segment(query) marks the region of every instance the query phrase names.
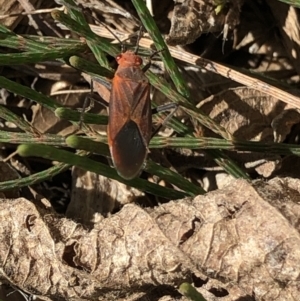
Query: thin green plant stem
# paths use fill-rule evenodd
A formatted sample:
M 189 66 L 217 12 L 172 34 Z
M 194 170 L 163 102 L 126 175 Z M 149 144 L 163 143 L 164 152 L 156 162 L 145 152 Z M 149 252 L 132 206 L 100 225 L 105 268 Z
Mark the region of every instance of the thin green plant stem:
M 146 164 L 144 170 L 149 173 L 155 175 L 176 186 L 180 189 L 186 192 L 192 196 L 205 193 L 202 187 L 195 185 L 184 178 L 180 175 L 174 172 L 167 168 L 162 167 L 149 159 L 148 159 Z M 97 153 L 105 156 L 110 158 L 110 153 L 107 144 L 82 137 L 71 135 L 66 140 L 67 145 L 76 149 L 83 149 L 87 151 Z
M 89 26 L 82 12 L 82 8 L 76 3 L 72 0 L 64 0 L 60 2 L 66 7 L 68 15 L 72 18 L 72 20 L 76 21 L 76 23 L 78 23 L 84 28 L 87 30 L 89 30 Z
M 79 34 L 85 38 L 87 44 L 94 54 L 96 58 L 100 65 L 107 67 L 109 70 L 109 65 L 107 60 L 103 52 L 99 51 L 99 47 L 95 47 L 95 43 L 103 43 L 103 39 L 99 37 L 92 32 L 89 27 L 85 27 L 80 24 L 74 20 L 68 15 L 60 11 L 53 11 L 51 14 L 53 18 L 54 19 L 65 25 L 67 27 L 72 31 L 74 31 Z
M 59 104 L 51 98 L 44 95 L 32 89 L 17 83 L 6 78 L 2 76 L 0 76 L 0 87 L 4 88 L 13 93 L 15 93 L 24 97 L 31 100 L 35 101 L 40 104 L 44 106 L 44 107 L 53 111 L 58 108 L 62 106 Z
M 81 137 L 76 135 L 72 135 L 66 138 L 66 144 L 70 147 L 77 149 L 86 150 L 84 151 L 100 154 L 107 157 L 110 157 L 110 154 L 109 149 L 107 143 L 107 138 L 103 136 L 103 141 L 105 141 L 106 142 L 99 141 L 84 137 Z
M 104 82 L 108 82 L 107 78 L 111 79 L 114 75 L 112 71 L 105 68 L 92 62 L 86 60 L 77 56 L 71 56 L 69 60 L 71 66 L 79 70 L 88 70 L 88 74 L 93 77 L 99 78 L 100 77 L 103 81 Z
M 1 143 L 22 144 L 33 144 L 40 143 L 49 145 L 65 147 L 66 145 L 65 141 L 65 137 L 60 136 L 52 134 L 40 134 L 24 133 L 12 132 L 4 131 L 0 131 L 0 141 Z
M 221 150 L 217 149 L 207 149 L 206 152 L 213 158 L 217 165 L 221 167 L 229 174 L 238 179 L 238 178 L 242 178 L 247 180 L 251 180 L 251 177 L 234 161 L 227 155 Z
M 17 35 L 10 30 L 10 29 L 5 26 L 1 24 L 0 25 L 0 32 L 1 36 L 0 36 L 2 39 L 5 35 L 10 34 Z
M 193 196 L 206 193 L 206 192 L 201 186 L 195 185 L 187 180 L 176 172 L 174 172 L 168 168 L 163 168 L 159 165 L 152 161 L 153 160 L 148 159 L 146 165 L 144 169 L 146 171 L 150 174 L 158 176 L 159 178 L 164 180 L 176 186 L 180 189 L 188 193 L 192 196 Z
M 178 92 L 184 96 L 188 98 L 190 94 L 188 87 L 177 67 L 172 56 L 171 55 L 166 44 L 154 20 L 145 4 L 144 0 L 132 0 L 133 5 L 134 5 L 139 16 L 145 28 L 149 34 L 155 45 L 157 50 L 160 51 L 160 55 L 167 71 L 171 78 Z
M 300 8 L 300 1 L 298 0 L 280 0 L 280 2 L 283 2 L 290 5 L 295 7 Z
M 204 138 L 184 137 L 185 138 L 177 137 L 154 137 L 151 141 L 149 147 L 152 148 L 159 148 L 178 147 L 192 149 L 219 149 L 231 151 L 243 151 L 262 152 L 268 154 L 273 154 L 288 155 L 292 154 L 300 156 L 300 145 L 278 143 L 250 141 L 235 140 L 231 141 L 223 139 L 212 138 L 202 137 Z
M 180 293 L 188 298 L 193 301 L 206 301 L 206 300 L 191 284 L 187 283 L 182 283 L 179 288 L 178 290 Z
M 115 56 L 120 52 L 119 48 L 115 46 L 110 44 L 107 40 L 96 35 L 90 28 L 88 24 L 85 20 L 84 16 L 81 11 L 72 0 L 64 0 L 63 3 L 67 8 L 69 15 L 67 15 L 59 11 L 52 12 L 52 17 L 62 23 L 70 29 L 74 31 L 83 36 L 86 40 L 88 45 L 94 54 L 100 65 L 107 67 L 107 69 L 111 69 L 103 52 L 109 53 Z
M 33 51 L 42 52 L 40 51 L 46 50 L 46 46 L 40 41 L 32 40 L 16 34 L 4 26 L 0 24 L 0 46 L 16 49 L 18 50 Z
M 124 179 L 119 176 L 114 169 L 107 166 L 98 162 L 92 160 L 85 156 L 80 156 L 69 152 L 64 150 L 58 149 L 44 145 L 28 145 L 24 144 L 19 146 L 17 150 L 20 155 L 25 157 L 32 156 L 36 156 L 51 160 L 64 162 L 66 164 L 74 165 L 89 171 L 97 173 L 102 175 L 106 177 L 114 179 L 125 184 L 161 197 L 169 199 L 177 199 L 182 198 L 188 195 L 188 194 L 154 184 L 142 179 L 138 178 L 129 181 Z
M 80 41 L 73 39 L 62 39 L 51 37 L 43 37 L 42 40 L 40 36 L 26 35 L 17 35 L 11 31 L 7 31 L 5 27 L 0 24 L 0 46 L 28 52 L 46 53 L 51 49 L 62 53 L 64 56 L 69 53 L 79 54 L 87 50 L 88 48 L 86 44 Z M 16 53 L 13 53 L 12 56 L 16 55 Z M 50 54 L 45 54 L 48 56 Z
M 62 163 L 58 163 L 58 164 L 54 166 L 42 171 L 20 179 L 6 181 L 0 182 L 0 191 L 3 191 L 18 188 L 24 187 L 32 185 L 48 180 L 57 175 L 67 170 L 72 166 L 67 164 Z
M 82 52 L 85 48 L 83 44 L 78 44 L 78 47 L 68 47 L 57 49 L 45 50 L 42 52 L 26 52 L 10 54 L 0 54 L 0 65 L 16 65 L 34 63 L 40 62 L 48 60 L 53 60 L 70 56 Z
M 73 38 L 63 38 L 47 36 L 43 36 L 41 40 L 41 36 L 23 34 L 25 35 L 22 36 L 26 39 L 32 40 L 36 42 L 42 43 L 46 45 L 50 45 L 55 48 L 58 47 L 58 48 L 63 47 L 69 46 L 80 43 L 81 44 L 85 44 L 83 43 L 77 39 Z
M 29 133 L 36 134 L 37 134 L 37 131 L 26 121 L 21 118 L 20 117 L 9 110 L 4 106 L 0 106 L 0 118 L 1 118 L 16 125 L 19 129 Z
M 169 99 L 173 102 L 178 104 L 185 112 L 205 126 L 213 131 L 217 134 L 226 139 L 230 140 L 232 137 L 225 129 L 200 110 L 190 105 L 188 100 L 180 94 L 172 89 L 170 85 L 165 79 L 159 78 L 155 75 L 153 73 L 147 72 L 147 76 L 150 82 L 154 87 L 160 91 Z
M 147 72 L 148 78 L 151 84 L 159 90 L 172 101 L 179 104 L 183 110 L 184 110 L 191 116 L 202 124 L 216 133 L 227 139 L 232 139 L 232 137 L 223 127 L 219 125 L 208 116 L 199 109 L 193 108 L 183 96 L 172 89 L 168 83 L 162 79 L 159 79 L 151 73 Z M 249 175 L 230 158 L 220 150 L 215 149 L 213 150 L 206 150 L 207 153 L 214 159 L 216 163 L 232 176 L 236 178 L 241 178 L 250 179 Z M 191 137 L 194 135 L 185 133 L 185 136 Z
M 236 178 L 241 178 L 250 179 L 246 172 L 240 167 L 230 158 L 221 150 L 217 149 L 205 149 L 206 153 L 207 153 L 214 159 L 216 163 L 232 176 Z M 184 136 L 183 140 L 188 139 L 192 139 L 194 138 L 192 129 L 180 122 L 174 117 L 168 121 L 167 126 L 172 128 L 180 135 Z M 158 119 L 158 117 L 162 120 L 166 119 L 166 114 L 162 113 L 158 113 L 159 116 L 154 115 L 152 119 Z M 155 137 L 151 140 L 156 139 Z M 151 149 L 151 142 L 150 147 Z
M 108 120 L 108 116 L 90 113 L 84 113 L 71 109 L 62 107 L 55 110 L 55 115 L 60 118 L 63 119 L 76 122 L 82 121 L 85 123 L 90 124 L 107 125 Z

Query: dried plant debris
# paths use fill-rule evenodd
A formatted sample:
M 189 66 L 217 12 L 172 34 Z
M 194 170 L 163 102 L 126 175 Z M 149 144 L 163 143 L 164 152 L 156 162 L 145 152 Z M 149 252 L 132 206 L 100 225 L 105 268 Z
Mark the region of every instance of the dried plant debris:
M 130 1 L 119 1 L 106 0 L 102 1 L 92 0 L 78 0 L 78 3 L 92 10 L 97 13 L 97 16 L 101 16 L 100 19 L 105 21 L 105 24 L 111 27 L 120 31 L 133 32 L 138 28 L 140 22 L 135 16 L 135 11 Z
M 266 142 L 283 142 L 291 132 L 292 127 L 300 123 L 300 115 L 297 109 L 289 109 L 289 106 L 279 100 L 253 89 L 245 87 L 239 87 L 237 88 L 229 89 L 208 98 L 200 102 L 198 106 L 207 114 L 236 138 L 242 140 L 248 140 Z M 260 176 L 269 177 L 281 166 L 281 157 L 278 155 L 262 153 L 247 153 L 240 152 L 236 153 L 231 153 L 228 155 L 238 162 L 243 163 L 250 173 L 254 169 Z M 204 135 L 210 137 L 215 135 L 206 129 L 203 130 Z
M 74 219 L 86 225 L 92 225 L 102 220 L 103 216 L 107 216 L 114 211 L 119 209 L 123 205 L 136 201 L 139 198 L 146 198 L 144 193 L 134 188 L 130 187 L 115 180 L 107 178 L 89 171 L 85 171 L 76 167 L 72 167 L 72 191 L 71 200 L 66 213 L 66 217 Z
M 286 109 L 288 110 L 283 110 L 280 114 L 273 119 L 271 125 L 273 129 L 274 135 L 274 141 L 279 143 L 284 141 L 291 132 L 293 126 L 299 124 L 300 122 L 300 114 L 299 109 Z
M 273 120 L 280 115 L 286 106 L 286 104 L 277 99 L 276 99 L 261 92 L 247 87 L 237 87 L 239 88 L 227 89 L 200 102 L 198 106 L 207 114 L 236 138 L 241 140 L 270 141 L 268 142 L 274 141 L 273 130 L 271 124 Z M 212 136 L 212 133 L 206 133 L 205 136 Z
M 121 297 L 145 294 L 149 296 L 151 289 L 163 285 L 177 287 L 183 282 L 187 281 L 191 282 L 194 277 L 211 278 L 218 282 L 218 288 L 210 289 L 210 295 L 202 285 L 199 290 L 208 300 L 218 300 L 216 291 L 224 290 L 226 296 L 224 300 L 236 300 L 243 297 L 252 296 L 254 300 L 275 301 L 296 300 L 299 292 L 300 254 L 299 248 L 300 188 L 299 179 L 274 179 L 268 183 L 258 181 L 254 186 L 243 180 L 236 180 L 221 190 L 215 191 L 204 196 L 168 203 L 152 209 L 145 210 L 133 204 L 125 205 L 121 211 L 101 221 L 101 226 L 88 230 L 73 221 L 58 216 L 44 206 L 32 203 L 23 198 L 0 201 L 0 235 L 1 239 L 0 256 L 1 280 L 14 285 L 26 292 L 58 300 L 116 300 Z
M 243 0 L 234 1 L 194 0 L 185 0 L 183 1 L 178 1 L 174 8 L 171 23 L 171 28 L 166 40 L 169 45 L 185 45 L 194 42 L 202 33 L 215 32 L 223 32 L 223 37 L 225 41 L 229 30 L 233 30 L 239 22 L 239 16 Z
M 23 4 L 19 2 L 14 0 L 9 0 L 7 1 L 1 1 L 0 4 L 0 15 L 10 15 L 14 14 L 14 17 L 6 18 L 1 18 L 1 24 L 11 29 L 14 29 L 22 19 L 22 17 L 16 15 L 22 13 L 24 10 Z M 37 1 L 35 0 L 31 2 L 30 1 L 30 5 L 35 5 Z
M 300 34 L 299 36 L 300 28 L 300 14 L 299 9 L 274 0 L 268 0 L 267 2 L 275 18 L 278 29 L 280 32 L 281 39 L 280 39 L 283 44 L 285 48 L 289 58 L 297 72 L 300 76 L 300 66 L 299 62 L 300 54 Z

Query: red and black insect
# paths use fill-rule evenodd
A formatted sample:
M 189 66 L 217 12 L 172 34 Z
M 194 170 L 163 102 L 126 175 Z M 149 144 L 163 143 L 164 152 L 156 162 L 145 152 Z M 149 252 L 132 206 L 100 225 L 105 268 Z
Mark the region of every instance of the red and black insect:
M 118 67 L 112 82 L 112 87 L 109 105 L 108 138 L 108 142 L 114 166 L 120 176 L 126 179 L 131 179 L 139 175 L 148 152 L 148 145 L 152 135 L 152 116 L 150 96 L 150 84 L 144 73 L 145 69 L 141 69 L 142 59 L 135 52 L 127 51 L 115 57 L 118 63 Z

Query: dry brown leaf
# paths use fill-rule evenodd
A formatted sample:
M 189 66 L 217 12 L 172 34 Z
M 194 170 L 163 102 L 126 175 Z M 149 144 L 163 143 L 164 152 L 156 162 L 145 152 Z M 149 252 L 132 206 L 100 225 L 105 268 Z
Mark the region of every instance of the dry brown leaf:
M 86 225 L 92 225 L 100 221 L 105 216 L 124 205 L 132 202 L 139 197 L 145 197 L 144 193 L 134 188 L 130 187 L 115 180 L 107 178 L 98 174 L 80 169 L 76 167 L 73 167 L 72 174 L 72 191 L 71 200 L 66 213 L 66 217 L 75 219 Z
M 268 0 L 267 2 L 271 9 L 276 21 L 277 26 L 281 34 L 281 40 L 292 63 L 299 76 L 300 74 L 300 66 L 299 62 L 300 54 L 300 14 L 299 9 L 276 0 Z
M 22 3 L 21 5 L 19 1 L 11 0 L 1 0 L 0 3 L 0 15 L 4 15 L 17 14 L 22 12 L 23 10 Z M 23 17 L 24 16 L 15 16 L 8 18 L 0 19 L 0 23 L 13 30 L 18 24 Z M 38 1 L 33 1 L 30 3 L 34 4 Z
M 98 296 L 102 300 L 111 299 L 107 296 L 116 296 L 122 292 L 139 292 L 159 284 L 178 285 L 191 274 L 192 267 L 188 258 L 170 242 L 153 222 L 152 218 L 142 209 L 134 205 L 126 205 L 122 211 L 111 218 L 103 220 L 101 229 L 88 231 L 70 220 L 62 219 L 46 213 L 42 218 L 32 203 L 23 198 L 1 202 L 1 213 L 0 218 L 1 224 L 0 235 L 2 243 L 0 249 L 0 258 L 2 273 L 1 278 L 37 295 L 43 295 L 53 298 L 79 299 L 83 297 L 91 300 Z M 36 217 L 32 226 L 28 228 L 26 221 L 31 215 Z
M 59 134 L 63 136 L 69 135 L 78 129 L 67 120 L 63 120 L 59 118 L 52 111 L 39 104 L 35 104 L 37 105 L 32 106 L 33 115 L 32 120 L 32 126 L 40 132 L 43 133 L 52 133 Z M 73 108 L 81 108 L 83 100 L 86 94 L 78 93 L 66 93 L 55 97 L 55 99 L 58 103 L 61 103 L 62 107 Z M 53 88 L 53 83 L 51 83 L 49 87 Z
M 222 126 L 237 139 L 267 142 L 282 142 L 290 132 L 293 125 L 300 123 L 300 115 L 296 109 L 287 109 L 290 107 L 279 100 L 253 89 L 245 87 L 239 87 L 237 88 L 229 89 L 218 94 L 214 95 L 199 103 L 198 107 L 215 121 Z M 280 166 L 281 160 L 280 156 L 263 153 L 254 153 L 241 156 L 241 151 L 237 154 L 229 154 L 236 160 L 245 164 L 248 169 L 255 168 L 257 173 L 266 177 L 270 177 Z M 206 129 L 204 129 L 204 135 L 209 137 L 215 135 Z
M 229 89 L 218 94 L 214 95 L 199 103 L 198 107 L 200 107 L 203 112 L 207 114 L 237 139 L 245 140 L 268 141 L 274 141 L 273 132 L 271 125 L 273 119 L 279 115 L 284 109 L 286 105 L 282 102 L 257 90 L 245 87 L 237 87 L 239 88 Z
M 274 133 L 274 140 L 279 143 L 284 141 L 286 138 L 288 134 L 290 134 L 291 130 L 293 126 L 300 123 L 300 116 L 299 109 L 287 109 L 289 110 L 284 110 L 277 116 L 273 119 L 271 125 L 273 129 Z
M 171 202 L 147 211 L 133 204 L 127 205 L 118 213 L 101 221 L 101 228 L 88 230 L 72 221 L 58 216 L 22 198 L 13 200 L 3 200 L 0 204 L 0 257 L 1 279 L 18 286 L 25 291 L 55 299 L 60 298 L 71 300 L 85 299 L 90 300 L 117 300 L 123 294 L 147 293 L 151 287 L 162 285 L 178 286 L 183 281 L 191 280 L 192 273 L 198 275 L 204 274 L 223 282 L 223 289 L 227 290 L 232 301 L 247 296 L 255 296 L 256 300 L 272 301 L 297 300 L 299 291 L 300 255 L 299 247 L 300 189 L 300 180 L 278 179 L 269 183 L 259 182 L 253 185 L 243 180 L 236 180 L 223 189 L 192 199 Z M 209 300 L 218 300 L 212 296 Z
M 229 9 L 224 8 L 217 14 L 215 10 L 217 6 L 216 1 L 204 0 L 185 0 L 177 4 L 174 8 L 171 21 L 171 26 L 169 34 L 166 38 L 167 43 L 170 45 L 185 45 L 194 42 L 202 33 L 215 32 L 220 32 L 224 29 L 224 38 L 226 39 L 228 30 L 232 30 L 239 22 L 239 15 L 243 0 L 235 1 L 229 1 L 222 3 L 229 6 Z

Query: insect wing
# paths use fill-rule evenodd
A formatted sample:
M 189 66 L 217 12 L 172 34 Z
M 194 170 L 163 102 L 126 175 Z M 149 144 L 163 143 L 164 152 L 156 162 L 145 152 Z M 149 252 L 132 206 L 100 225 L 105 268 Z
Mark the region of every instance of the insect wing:
M 148 151 L 148 145 L 151 135 L 151 118 L 150 87 L 148 82 L 144 80 L 144 75 L 139 68 L 134 68 L 133 72 L 141 72 L 139 81 L 132 80 L 117 73 L 113 79 L 109 110 L 108 140 L 113 162 L 120 176 L 126 179 L 131 179 L 137 176 L 140 172 Z M 126 74 L 132 74 L 132 70 L 126 70 Z

